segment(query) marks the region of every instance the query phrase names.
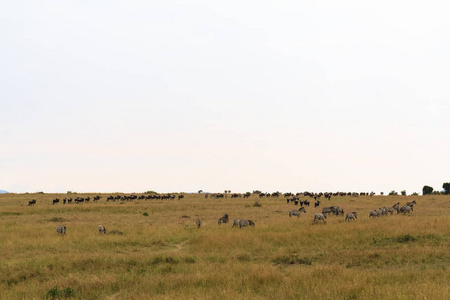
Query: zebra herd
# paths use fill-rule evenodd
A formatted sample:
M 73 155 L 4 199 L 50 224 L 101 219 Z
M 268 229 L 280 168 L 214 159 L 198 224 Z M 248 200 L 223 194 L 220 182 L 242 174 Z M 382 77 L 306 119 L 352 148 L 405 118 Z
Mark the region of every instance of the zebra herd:
M 390 214 L 391 216 L 396 210 L 398 215 L 400 213 L 404 214 L 408 213 L 409 215 L 413 210 L 414 212 L 414 205 L 416 204 L 416 200 L 415 200 L 411 202 L 406 202 L 406 204 L 402 206 L 400 206 L 400 202 L 395 203 L 392 207 L 384 207 L 373 210 L 369 212 L 369 218 L 373 218 L 381 216 Z
M 369 218 L 373 218 L 376 217 L 390 214 L 392 215 L 394 211 L 397 211 L 397 214 L 401 213 L 404 214 L 411 213 L 414 209 L 414 204 L 416 204 L 415 200 L 407 203 L 401 207 L 399 202 L 395 204 L 391 207 L 383 207 L 369 212 Z M 314 214 L 313 222 L 320 221 L 325 222 L 327 215 L 334 214 L 335 216 L 344 215 L 344 209 L 338 206 L 328 206 L 322 208 L 322 212 Z M 289 210 L 289 217 L 293 216 L 297 216 L 298 219 L 302 213 L 306 213 L 305 207 L 302 206 L 299 210 Z M 345 214 L 345 221 L 356 221 L 357 217 L 357 212 L 352 212 Z M 295 198 L 293 202 L 297 205 Z M 289 204 L 289 198 L 287 202 Z
M 250 226 L 251 227 L 255 227 L 255 223 L 251 220 L 247 220 L 235 219 L 234 218 L 232 228 L 237 227 L 241 228 Z M 224 214 L 224 216 L 218 219 L 218 225 L 224 224 L 229 222 L 229 218 L 228 214 Z M 201 221 L 198 219 L 196 223 L 198 228 L 200 227 Z

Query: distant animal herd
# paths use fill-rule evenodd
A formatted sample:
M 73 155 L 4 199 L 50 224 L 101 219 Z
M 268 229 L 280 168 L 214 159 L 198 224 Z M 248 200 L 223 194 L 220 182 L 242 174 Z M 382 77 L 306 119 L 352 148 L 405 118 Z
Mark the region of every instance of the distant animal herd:
M 298 219 L 301 215 L 306 212 L 305 206 L 309 207 L 311 203 L 308 199 L 300 199 L 300 197 L 309 197 L 314 199 L 314 208 L 319 207 L 321 203 L 320 197 L 330 200 L 332 196 L 351 196 L 356 197 L 362 195 L 374 196 L 374 192 L 368 193 L 347 193 L 343 192 L 331 193 L 312 193 L 306 192 L 294 194 L 290 193 L 281 194 L 277 192 L 275 193 L 259 193 L 258 198 L 269 197 L 280 197 L 282 194 L 286 199 L 287 204 L 293 203 L 295 205 L 300 205 L 300 209 L 292 209 L 288 211 L 289 217 L 296 216 Z M 106 201 L 113 201 L 156 200 L 172 200 L 176 199 L 180 200 L 184 198 L 183 194 L 179 195 L 171 194 L 162 194 L 140 195 L 133 194 L 131 195 L 123 195 L 107 196 Z M 414 210 L 415 200 L 402 205 L 398 202 L 391 207 L 382 207 L 369 211 L 369 218 L 376 218 L 397 212 L 397 214 L 409 214 Z M 344 216 L 344 209 L 338 206 L 327 206 L 322 208 L 323 211 L 313 214 L 313 223 L 321 222 L 326 223 L 327 215 Z M 78 203 L 90 203 L 91 197 L 77 197 L 75 198 L 65 198 L 61 200 L 57 198 L 52 200 L 52 206 L 61 202 L 64 204 Z M 209 197 L 213 199 L 227 198 L 228 195 L 232 198 L 248 198 L 250 193 L 242 194 L 213 193 L 215 194 L 205 194 L 205 198 Z M 255 223 L 251 220 L 241 219 L 233 219 L 232 228 L 255 227 Z M 357 212 L 349 212 L 345 214 L 345 221 L 356 221 L 357 217 Z M 229 223 L 229 215 L 226 214 L 217 220 L 219 225 Z M 57 227 L 57 233 L 62 234 L 66 234 L 66 226 L 61 225 Z M 98 230 L 99 233 L 106 234 L 106 229 L 103 225 L 99 225 Z M 36 203 L 36 199 L 28 200 L 28 206 L 34 206 Z M 101 196 L 94 196 L 91 201 L 96 202 L 102 198 Z M 196 223 L 197 228 L 201 227 L 202 221 L 197 218 Z

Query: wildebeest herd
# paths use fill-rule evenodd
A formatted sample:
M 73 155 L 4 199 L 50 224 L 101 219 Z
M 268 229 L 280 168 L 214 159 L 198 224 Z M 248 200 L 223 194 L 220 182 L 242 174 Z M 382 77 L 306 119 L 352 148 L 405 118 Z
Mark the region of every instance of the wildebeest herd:
M 300 199 L 300 196 L 307 196 L 315 199 L 314 204 L 314 208 L 319 207 L 321 203 L 319 199 L 323 196 L 326 199 L 330 200 L 332 196 L 348 196 L 348 194 L 352 196 L 364 195 L 369 193 L 322 193 L 317 194 L 305 192 L 296 194 L 288 193 L 284 194 L 287 204 L 292 203 L 295 205 L 300 205 L 300 209 L 293 209 L 289 210 L 289 217 L 296 216 L 298 219 L 302 214 L 306 214 L 306 207 L 309 207 L 311 203 L 308 199 Z M 160 194 L 140 195 L 133 194 L 129 195 L 111 195 L 106 198 L 106 202 L 142 200 L 172 200 L 176 199 L 180 200 L 184 198 L 183 194 L 179 195 L 171 194 Z M 345 216 L 345 221 L 356 221 L 357 217 L 357 212 L 352 212 L 344 213 L 344 209 L 338 206 L 327 206 L 322 208 L 321 212 L 314 213 L 313 218 L 313 223 L 321 221 L 325 223 L 325 219 L 330 215 L 341 216 Z M 396 211 L 399 214 L 409 214 L 414 210 L 415 200 L 402 205 L 398 202 L 389 208 L 385 206 L 369 212 L 369 218 L 375 218 L 392 214 Z M 232 226 L 241 228 L 246 227 L 254 227 L 255 223 L 251 220 L 239 219 L 234 219 Z M 71 204 L 73 200 L 76 203 L 90 203 L 91 197 L 77 197 L 75 198 L 66 198 L 62 199 L 62 204 Z M 224 214 L 224 216 L 218 219 L 218 225 L 229 223 L 229 218 L 228 214 Z M 268 194 L 262 193 L 258 197 L 280 197 L 279 193 Z M 56 227 L 59 234 L 66 234 L 66 227 L 62 225 Z M 102 224 L 98 228 L 98 232 L 106 235 L 106 229 Z M 223 198 L 225 194 L 210 194 L 210 198 Z M 36 203 L 36 199 L 28 200 L 28 206 L 34 206 Z M 55 198 L 50 202 L 54 205 L 60 203 L 61 199 Z M 101 196 L 94 196 L 91 201 L 96 202 L 102 198 Z M 197 228 L 200 228 L 202 221 L 197 218 L 196 223 Z M 241 197 L 241 194 L 232 194 L 231 198 Z M 244 196 L 248 196 L 247 192 Z M 371 196 L 375 193 L 370 193 Z

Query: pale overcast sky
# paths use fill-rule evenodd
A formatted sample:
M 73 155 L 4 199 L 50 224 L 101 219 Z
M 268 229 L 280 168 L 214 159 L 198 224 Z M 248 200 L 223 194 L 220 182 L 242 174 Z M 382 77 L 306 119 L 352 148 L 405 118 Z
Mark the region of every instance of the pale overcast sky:
M 24 1 L 1 1 L 0 9 L 0 189 L 16 192 L 141 192 L 149 190 L 163 192 L 224 191 L 246 192 L 258 189 L 266 192 L 331 191 L 420 192 L 425 184 L 442 191 L 442 183 L 450 181 L 450 32 L 449 3 L 444 1 L 251 1 Z

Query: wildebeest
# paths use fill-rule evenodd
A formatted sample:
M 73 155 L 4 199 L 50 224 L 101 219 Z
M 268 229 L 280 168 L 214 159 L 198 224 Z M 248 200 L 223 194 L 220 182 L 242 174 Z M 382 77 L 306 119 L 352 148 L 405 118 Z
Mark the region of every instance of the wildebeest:
M 299 217 L 300 217 L 300 214 L 303 213 L 301 212 L 306 213 L 306 211 L 304 207 L 302 207 L 298 210 L 289 210 L 289 217 L 291 217 L 293 215 Z
M 57 232 L 57 233 L 61 234 L 65 234 L 66 232 L 66 226 L 62 225 L 58 226 L 56 230 Z
M 319 221 L 321 220 L 325 222 L 326 214 L 320 213 L 316 213 L 314 216 L 314 221 Z
M 34 199 L 33 199 L 28 202 L 28 206 L 36 204 L 36 200 Z
M 225 214 L 223 217 L 219 218 L 218 223 L 219 225 L 223 223 L 227 223 L 229 222 L 229 218 L 228 214 Z
M 240 220 L 239 223 L 239 228 L 250 226 L 254 227 L 255 225 L 255 223 L 253 221 L 249 220 Z
M 52 205 L 54 205 L 55 203 L 59 203 L 60 201 L 60 199 L 56 198 L 54 200 L 53 198 Z
M 314 207 L 318 207 L 320 205 L 320 201 L 318 200 L 314 203 Z
M 106 234 L 106 229 L 103 225 L 99 225 L 98 228 L 98 232 L 101 233 Z
M 356 220 L 357 218 L 357 212 L 350 212 L 352 213 L 347 213 L 346 216 L 345 221 Z
M 200 228 L 201 224 L 201 220 L 199 218 L 198 220 L 197 218 L 196 223 L 197 228 Z

